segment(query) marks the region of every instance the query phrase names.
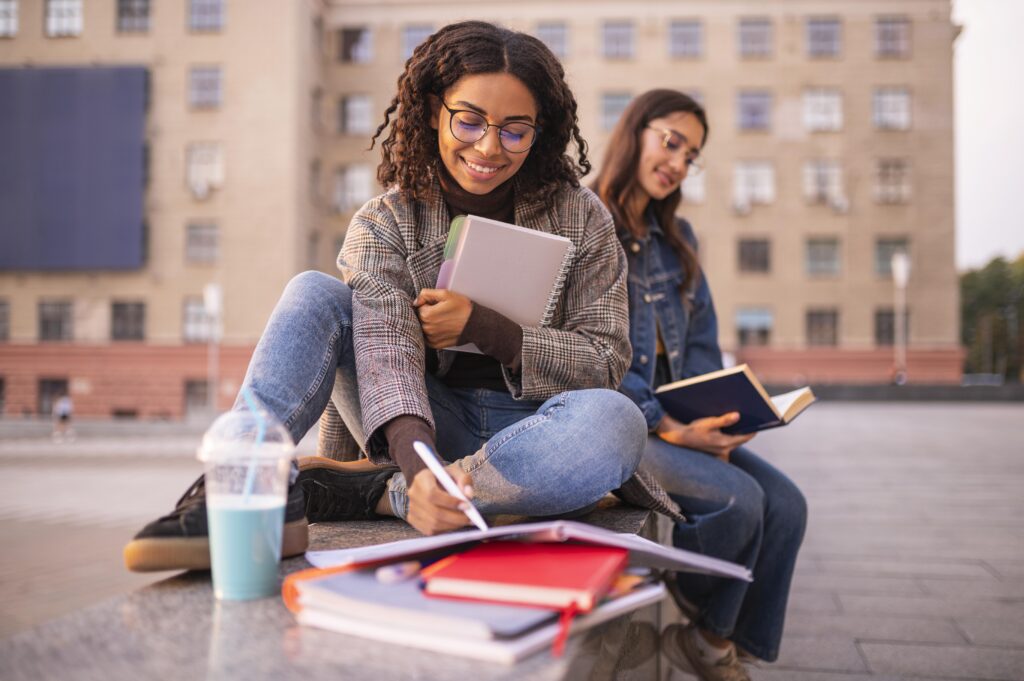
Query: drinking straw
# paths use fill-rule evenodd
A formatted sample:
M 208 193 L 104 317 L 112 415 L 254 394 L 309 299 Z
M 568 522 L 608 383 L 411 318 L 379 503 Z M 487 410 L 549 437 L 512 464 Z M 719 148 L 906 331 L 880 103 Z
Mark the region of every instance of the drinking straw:
M 253 446 L 253 454 L 248 466 L 245 483 L 243 500 L 246 504 L 249 502 L 254 482 L 257 456 L 257 452 L 264 439 L 266 428 L 266 421 L 257 403 L 248 386 L 244 386 L 241 391 L 241 395 L 246 404 L 257 420 L 257 433 L 256 440 Z

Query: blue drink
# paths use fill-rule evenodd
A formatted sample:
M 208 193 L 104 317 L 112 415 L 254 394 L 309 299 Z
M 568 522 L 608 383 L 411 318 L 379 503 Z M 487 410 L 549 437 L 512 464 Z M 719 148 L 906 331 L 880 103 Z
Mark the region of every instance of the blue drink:
M 249 600 L 273 595 L 279 590 L 278 565 L 281 554 L 284 514 L 284 499 L 279 495 L 263 495 L 253 494 L 246 499 L 243 495 L 210 495 L 207 500 L 212 575 L 215 596 L 222 600 Z

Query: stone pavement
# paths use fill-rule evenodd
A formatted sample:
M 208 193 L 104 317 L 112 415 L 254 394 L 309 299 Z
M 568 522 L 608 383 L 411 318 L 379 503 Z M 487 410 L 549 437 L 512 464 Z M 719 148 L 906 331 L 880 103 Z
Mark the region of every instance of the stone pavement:
M 792 426 L 759 435 L 753 448 L 788 472 L 806 492 L 812 515 L 796 578 L 779 662 L 752 672 L 755 681 L 868 681 L 962 679 L 1024 680 L 1024 524 L 1024 406 L 1017 404 L 935 404 L 823 403 L 813 407 Z M 120 549 L 140 524 L 169 508 L 199 470 L 192 456 L 197 441 L 195 434 L 161 431 L 157 438 L 138 433 L 111 438 L 99 430 L 60 448 L 37 438 L 12 439 L 0 420 L 0 632 L 0 638 L 160 577 L 131 575 L 120 566 Z M 693 678 L 674 671 L 673 681 Z

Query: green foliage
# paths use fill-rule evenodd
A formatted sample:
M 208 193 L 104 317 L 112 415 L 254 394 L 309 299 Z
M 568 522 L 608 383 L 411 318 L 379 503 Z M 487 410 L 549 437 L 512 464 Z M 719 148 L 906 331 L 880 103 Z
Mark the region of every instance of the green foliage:
M 1008 262 L 1002 257 L 995 258 L 982 269 L 969 271 L 961 275 L 961 339 L 967 350 L 965 373 L 1000 373 L 1011 381 L 1021 381 L 1024 352 L 1024 252 L 1014 262 Z

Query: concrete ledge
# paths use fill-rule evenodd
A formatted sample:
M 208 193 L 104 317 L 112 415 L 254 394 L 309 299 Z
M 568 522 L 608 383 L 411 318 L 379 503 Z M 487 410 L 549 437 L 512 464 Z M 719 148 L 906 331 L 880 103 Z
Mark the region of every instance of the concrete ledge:
M 901 386 L 891 385 L 862 385 L 812 384 L 813 391 L 820 400 L 835 401 L 859 401 L 940 402 L 1013 402 L 1024 401 L 1024 384 L 1006 384 L 999 386 L 974 386 L 911 384 Z M 773 385 L 765 385 L 770 394 L 777 394 L 793 390 L 795 386 Z

